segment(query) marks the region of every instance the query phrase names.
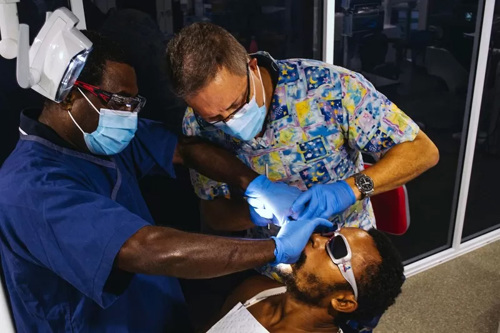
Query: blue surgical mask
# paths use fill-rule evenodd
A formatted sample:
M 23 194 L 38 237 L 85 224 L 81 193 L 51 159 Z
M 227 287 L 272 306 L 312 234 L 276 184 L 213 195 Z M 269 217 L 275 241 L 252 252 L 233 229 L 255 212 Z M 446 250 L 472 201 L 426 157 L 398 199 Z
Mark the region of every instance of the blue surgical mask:
M 240 109 L 231 119 L 226 122 L 221 122 L 214 125 L 226 133 L 243 141 L 248 141 L 254 138 L 262 129 L 266 116 L 265 92 L 259 68 L 257 67 L 263 93 L 263 105 L 259 107 L 257 104 L 256 99 L 255 81 L 252 75 L 252 80 L 254 95 L 251 100 Z
M 137 112 L 123 111 L 101 108 L 99 112 L 83 93 L 82 94 L 92 106 L 99 115 L 99 121 L 97 129 L 91 133 L 85 133 L 75 120 L 68 109 L 68 113 L 75 124 L 83 134 L 86 145 L 90 152 L 99 155 L 112 155 L 120 153 L 130 142 L 133 138 L 137 129 L 138 117 Z

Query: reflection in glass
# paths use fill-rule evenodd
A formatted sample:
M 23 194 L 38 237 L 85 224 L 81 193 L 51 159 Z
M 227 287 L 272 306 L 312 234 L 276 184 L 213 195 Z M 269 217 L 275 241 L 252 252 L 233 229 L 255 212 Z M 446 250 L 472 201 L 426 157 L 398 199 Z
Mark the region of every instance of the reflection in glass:
M 450 246 L 454 216 L 453 201 L 457 178 L 460 147 L 466 107 L 467 88 L 470 72 L 478 2 L 468 1 L 429 0 L 425 1 L 397 0 L 374 1 L 350 0 L 336 6 L 335 54 L 334 63 L 361 73 L 379 90 L 411 117 L 439 148 L 440 152 L 439 164 L 407 184 L 410 206 L 411 226 L 404 235 L 391 237 L 398 247 L 407 263 L 411 262 Z
M 321 59 L 322 53 L 321 45 L 322 41 L 322 16 L 323 0 L 308 1 L 278 0 L 266 1 L 244 0 L 194 0 L 178 2 L 178 10 L 174 11 L 172 31 L 165 29 L 164 33 L 168 38 L 183 27 L 197 21 L 208 21 L 223 27 L 234 35 L 238 40 L 250 53 L 260 50 L 267 51 L 275 58 L 279 59 L 297 57 Z

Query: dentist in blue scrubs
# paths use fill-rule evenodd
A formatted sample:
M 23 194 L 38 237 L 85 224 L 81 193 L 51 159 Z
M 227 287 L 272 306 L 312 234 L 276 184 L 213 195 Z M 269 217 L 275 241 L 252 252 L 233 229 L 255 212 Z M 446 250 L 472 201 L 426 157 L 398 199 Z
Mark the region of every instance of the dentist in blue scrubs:
M 268 263 L 292 263 L 296 261 L 315 228 L 332 226 L 329 222 L 322 219 L 291 221 L 283 226 L 276 238 L 260 240 L 247 240 L 189 233 L 162 226 L 156 226 L 141 194 L 137 179 L 147 174 L 158 173 L 175 178 L 173 164 L 178 163 L 194 168 L 212 178 L 227 182 L 240 189 L 243 195 L 277 204 L 270 208 L 274 214 L 282 214 L 298 195 L 286 185 L 272 182 L 248 169 L 235 157 L 209 144 L 176 137 L 159 123 L 137 117 L 146 100 L 138 95 L 135 72 L 120 50 L 98 33 L 85 32 L 93 44 L 93 49 L 74 87 L 63 102 L 57 103 L 47 100 L 42 110 L 24 110 L 21 115 L 19 143 L 0 169 L 0 254 L 3 271 L 16 326 L 19 332 L 185 332 L 190 330 L 184 299 L 177 278 L 210 278 L 248 269 Z

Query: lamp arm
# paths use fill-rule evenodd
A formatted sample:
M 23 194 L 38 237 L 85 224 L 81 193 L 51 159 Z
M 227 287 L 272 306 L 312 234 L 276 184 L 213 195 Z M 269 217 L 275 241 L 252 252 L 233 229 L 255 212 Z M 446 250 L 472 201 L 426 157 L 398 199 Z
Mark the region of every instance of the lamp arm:
M 83 0 L 70 0 L 70 8 L 71 10 L 79 20 L 76 26 L 78 30 L 83 30 L 87 29 L 84 9 Z
M 12 59 L 16 58 L 17 54 L 17 47 L 19 23 L 17 8 L 17 3 L 20 0 L 0 0 L 0 33 L 1 37 L 0 44 L 0 55 L 7 59 Z
M 17 81 L 20 87 L 27 89 L 32 87 L 39 82 L 40 78 L 40 73 L 34 68 L 30 68 L 29 53 L 30 48 L 29 41 L 29 26 L 25 24 L 19 24 L 19 33 L 17 49 L 18 54 L 16 64 L 16 73 Z

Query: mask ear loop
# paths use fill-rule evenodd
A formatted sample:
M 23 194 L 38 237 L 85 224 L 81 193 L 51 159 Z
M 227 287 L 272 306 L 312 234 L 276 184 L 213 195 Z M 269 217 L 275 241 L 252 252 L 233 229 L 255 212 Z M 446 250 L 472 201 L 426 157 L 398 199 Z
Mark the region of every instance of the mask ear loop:
M 89 99 L 81 90 L 78 86 L 77 88 L 78 90 L 82 95 L 88 102 L 99 115 L 100 113 L 100 112 L 93 104 Z
M 70 109 L 67 110 L 67 111 L 70 117 L 79 130 L 84 134 L 86 133 L 83 130 L 78 124 L 72 115 Z
M 72 114 L 69 108 L 67 111 L 70 117 L 79 130 L 85 135 L 86 134 L 80 126 L 76 121 L 72 115 Z M 81 90 L 78 86 L 77 88 L 78 90 L 82 95 L 88 102 L 99 115 L 100 113 L 97 109 L 87 97 Z
M 261 84 L 263 95 L 263 106 L 267 105 L 266 104 L 266 100 L 265 91 L 262 78 L 261 75 L 260 69 L 258 65 L 257 66 L 258 71 L 259 75 L 259 78 L 261 82 Z M 254 84 L 254 90 L 255 88 L 255 82 Z
M 256 93 L 255 84 L 255 80 L 251 71 L 251 68 L 250 70 L 250 74 L 252 82 L 252 86 L 254 94 L 254 98 L 256 99 Z M 260 71 L 259 74 L 260 76 Z

